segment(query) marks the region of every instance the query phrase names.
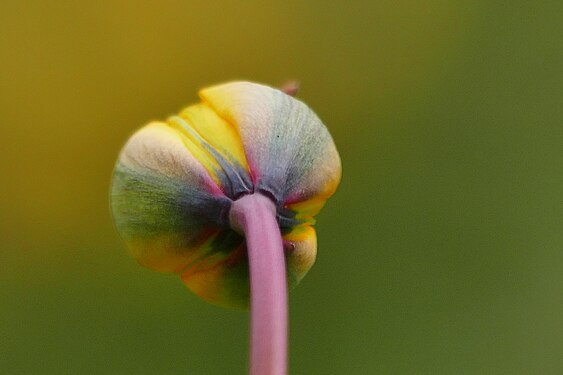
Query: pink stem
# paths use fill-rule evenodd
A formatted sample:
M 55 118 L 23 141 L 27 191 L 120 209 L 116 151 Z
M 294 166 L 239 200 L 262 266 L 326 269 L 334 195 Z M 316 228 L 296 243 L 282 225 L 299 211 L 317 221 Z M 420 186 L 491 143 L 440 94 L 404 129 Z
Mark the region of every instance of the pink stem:
M 299 91 L 300 85 L 298 81 L 290 81 L 288 82 L 287 82 L 283 85 L 282 86 L 280 90 L 285 93 L 293 97 L 295 97 Z
M 230 214 L 230 221 L 233 228 L 245 235 L 249 261 L 251 297 L 251 338 L 250 375 L 287 375 L 287 347 L 288 311 L 285 260 L 281 234 L 276 218 L 276 209 L 274 203 L 268 198 L 260 194 L 252 194 L 241 198 L 232 204 Z

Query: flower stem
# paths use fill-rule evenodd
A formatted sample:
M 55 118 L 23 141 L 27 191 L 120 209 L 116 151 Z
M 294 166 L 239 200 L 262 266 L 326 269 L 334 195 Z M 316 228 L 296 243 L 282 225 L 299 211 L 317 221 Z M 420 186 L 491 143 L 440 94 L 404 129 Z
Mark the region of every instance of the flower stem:
M 285 375 L 287 371 L 287 349 L 288 309 L 285 259 L 281 234 L 276 218 L 276 207 L 270 199 L 260 194 L 252 194 L 241 198 L 232 204 L 230 214 L 230 221 L 233 228 L 245 235 L 249 262 L 251 301 L 251 320 L 250 375 Z

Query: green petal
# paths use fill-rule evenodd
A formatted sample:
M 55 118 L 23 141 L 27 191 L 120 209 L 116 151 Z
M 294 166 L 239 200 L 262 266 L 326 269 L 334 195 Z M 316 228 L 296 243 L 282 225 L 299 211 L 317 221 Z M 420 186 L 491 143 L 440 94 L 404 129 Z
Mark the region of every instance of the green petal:
M 160 271 L 178 272 L 189 265 L 195 253 L 201 250 L 201 245 L 209 234 L 209 229 L 221 229 L 225 224 L 220 221 L 223 210 L 228 210 L 231 201 L 223 196 L 207 172 L 186 148 L 179 133 L 163 123 L 151 123 L 133 135 L 123 149 L 115 169 L 112 183 L 112 210 L 117 229 L 127 243 L 132 255 L 143 265 Z

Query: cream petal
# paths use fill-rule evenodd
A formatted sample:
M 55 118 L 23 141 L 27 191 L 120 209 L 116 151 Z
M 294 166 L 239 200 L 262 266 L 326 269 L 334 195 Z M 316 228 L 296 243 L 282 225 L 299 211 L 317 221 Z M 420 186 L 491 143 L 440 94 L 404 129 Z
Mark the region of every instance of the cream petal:
M 240 134 L 255 186 L 255 190 L 265 192 L 273 196 L 280 205 L 290 198 L 292 202 L 307 200 L 319 195 L 327 198 L 333 193 L 340 178 L 340 160 L 332 139 L 328 131 L 316 115 L 303 103 L 278 90 L 266 86 L 245 82 L 234 82 L 201 90 L 200 96 L 221 116 L 236 126 Z

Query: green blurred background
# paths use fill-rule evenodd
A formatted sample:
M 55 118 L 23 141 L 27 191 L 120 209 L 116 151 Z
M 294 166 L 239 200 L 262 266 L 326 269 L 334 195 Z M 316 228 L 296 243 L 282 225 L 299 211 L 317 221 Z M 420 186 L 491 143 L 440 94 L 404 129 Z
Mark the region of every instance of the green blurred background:
M 563 6 L 560 1 L 513 1 L 229 2 L 25 1 L 5 0 L 0 3 L 0 363 L 1 374 L 245 374 L 247 364 L 248 314 L 223 310 L 206 304 L 187 291 L 178 278 L 146 270 L 130 259 L 113 228 L 108 207 L 109 180 L 118 151 L 131 132 L 148 120 L 165 117 L 196 99 L 199 87 L 242 78 L 278 86 L 291 77 L 302 81 L 301 99 L 310 104 L 331 130 L 344 164 L 341 188 L 318 218 L 319 254 L 316 266 L 291 297 L 291 374 L 562 374 L 563 368 Z

